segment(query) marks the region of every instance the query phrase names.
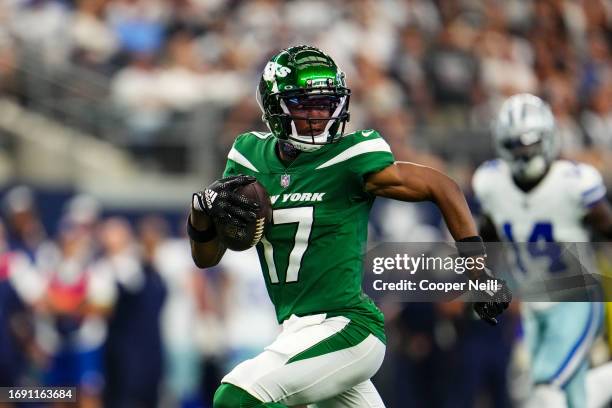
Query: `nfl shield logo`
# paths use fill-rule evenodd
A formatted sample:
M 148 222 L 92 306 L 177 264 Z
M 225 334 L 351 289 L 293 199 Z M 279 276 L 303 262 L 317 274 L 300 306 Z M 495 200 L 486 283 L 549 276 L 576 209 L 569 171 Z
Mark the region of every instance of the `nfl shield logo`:
M 284 188 L 288 187 L 290 183 L 290 175 L 286 174 L 285 174 L 281 176 L 280 183 L 281 187 Z

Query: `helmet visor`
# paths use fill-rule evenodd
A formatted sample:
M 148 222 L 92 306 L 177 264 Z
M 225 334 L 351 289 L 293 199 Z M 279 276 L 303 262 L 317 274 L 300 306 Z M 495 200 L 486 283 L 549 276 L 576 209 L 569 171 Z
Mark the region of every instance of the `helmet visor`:
M 319 111 L 325 111 L 329 112 L 329 119 L 338 106 L 342 101 L 342 97 L 337 95 L 330 95 L 320 94 L 318 95 L 304 95 L 288 97 L 284 98 L 285 104 L 292 114 L 295 112 L 302 113 L 300 112 Z

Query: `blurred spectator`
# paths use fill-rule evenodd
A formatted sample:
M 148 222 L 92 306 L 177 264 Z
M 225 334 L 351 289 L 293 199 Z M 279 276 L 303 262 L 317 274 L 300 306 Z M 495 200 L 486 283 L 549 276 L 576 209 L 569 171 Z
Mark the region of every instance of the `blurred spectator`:
M 93 243 L 92 230 L 86 225 L 82 225 L 67 216 L 60 223 L 57 253 L 49 259 L 41 272 L 46 282 L 46 290 L 43 311 L 38 317 L 38 337 L 41 347 L 48 353 L 50 360 L 45 371 L 45 384 L 52 386 L 70 385 L 78 388 L 80 407 L 101 407 L 101 397 L 104 384 L 103 379 L 103 345 L 106 339 L 107 331 L 105 316 L 109 313 L 117 294 L 113 275 L 107 270 L 92 268 Z
M 387 76 L 382 66 L 377 64 L 376 60 L 365 54 L 358 54 L 355 60 L 355 66 L 357 70 L 357 76 L 360 80 L 350 85 L 352 90 L 363 105 L 362 108 L 372 115 L 383 115 L 399 109 L 405 103 L 404 96 L 397 84 L 395 80 Z M 357 117 L 354 120 L 365 120 Z M 365 123 L 365 127 L 369 126 Z
M 588 99 L 587 108 L 580 117 L 580 123 L 585 132 L 588 139 L 589 147 L 588 153 L 579 158 L 584 160 L 595 166 L 601 171 L 605 184 L 609 186 L 612 185 L 612 143 L 612 81 L 608 80 L 593 89 Z
M 509 310 L 507 315 L 500 319 L 499 325 L 493 330 L 472 317 L 472 308 L 458 302 L 436 304 L 439 320 L 438 325 L 448 332 L 453 332 L 454 336 L 437 337 L 450 361 L 443 365 L 450 371 L 446 372 L 452 380 L 446 393 L 446 400 L 443 406 L 451 408 L 469 408 L 482 405 L 498 408 L 511 408 L 511 404 L 508 386 L 508 368 L 515 339 L 515 333 L 517 324 L 516 311 Z M 495 343 L 495 347 L 488 346 Z
M 425 71 L 424 60 L 426 49 L 426 44 L 422 33 L 415 27 L 409 26 L 402 31 L 401 38 L 396 52 L 397 56 L 392 63 L 391 69 L 402 85 L 410 103 L 411 110 L 417 114 L 417 119 L 421 122 L 426 119 L 432 108 L 432 98 L 425 81 L 426 77 Z
M 420 32 L 424 33 L 427 38 L 433 38 L 439 30 L 441 24 L 439 11 L 434 1 L 428 0 L 406 0 L 404 7 L 405 19 L 403 23 L 406 26 L 411 26 L 416 28 Z
M 7 94 L 15 94 L 17 85 L 17 53 L 14 41 L 9 34 L 8 31 L 0 27 L 0 95 Z M 2 20 L 0 17 L 0 23 Z
M 158 91 L 168 107 L 177 112 L 183 113 L 192 111 L 201 103 L 206 101 L 216 103 L 225 106 L 235 102 L 237 98 L 245 94 L 246 85 L 240 76 L 222 69 L 216 69 L 214 64 L 207 66 L 199 52 L 197 43 L 194 37 L 186 31 L 178 31 L 171 38 L 168 44 L 167 66 L 160 73 Z
M 41 286 L 37 280 L 30 261 L 22 254 L 9 250 L 4 224 L 0 222 L 0 385 L 5 386 L 19 386 L 24 384 L 23 379 L 27 369 L 26 358 L 36 350 L 33 341 L 33 322 L 31 314 L 28 309 L 28 302 L 34 303 L 39 300 L 42 294 Z
M 160 71 L 154 60 L 155 56 L 151 54 L 133 54 L 128 65 L 117 73 L 111 83 L 111 95 L 119 110 L 121 116 L 128 128 L 129 140 L 125 141 L 129 144 L 149 146 L 153 141 L 156 135 L 168 121 L 170 113 L 158 88 L 158 84 Z
M 185 29 L 195 33 L 200 33 L 206 30 L 207 26 L 222 18 L 223 9 L 229 4 L 224 0 L 173 0 L 171 8 L 169 11 L 172 14 L 168 17 L 169 31 L 173 31 L 178 28 Z
M 544 1 L 533 3 L 532 27 L 528 35 L 535 51 L 535 68 L 541 83 L 560 73 L 568 74 L 576 71 L 576 51 L 571 45 L 568 39 L 569 34 L 566 29 L 562 7 L 555 6 L 554 2 Z
M 586 149 L 586 140 L 582 131 L 574 117 L 578 104 L 571 79 L 565 75 L 557 74 L 546 81 L 544 85 L 544 94 L 550 105 L 556 121 L 556 131 L 560 141 L 562 153 L 568 157 L 575 157 Z
M 93 231 L 99 221 L 101 210 L 101 204 L 94 198 L 86 194 L 77 194 L 68 200 L 65 205 L 63 210 L 67 219 Z M 92 235 L 87 238 L 94 238 L 94 236 Z
M 206 98 L 206 89 L 204 79 L 202 73 L 202 64 L 197 58 L 195 47 L 194 39 L 189 33 L 179 31 L 172 36 L 169 41 L 167 50 L 168 65 L 161 71 L 159 79 L 159 93 L 169 107 L 177 111 L 187 111 L 192 110 L 195 106 Z
M 170 239 L 166 220 L 157 216 L 149 216 L 139 220 L 139 235 L 145 252 L 163 279 L 167 289 L 167 294 L 161 314 L 161 325 L 166 367 L 165 374 L 166 384 L 170 392 L 165 396 L 165 400 L 172 400 L 177 407 L 196 407 L 201 405 L 199 387 L 202 380 L 200 370 L 202 358 L 195 334 L 199 319 L 201 299 L 202 276 L 196 269 L 191 258 L 189 244 L 184 237 Z
M 446 114 L 452 114 L 447 108 L 460 109 L 459 118 L 444 118 L 453 121 L 464 122 L 464 110 L 476 102 L 480 85 L 480 62 L 472 49 L 477 34 L 474 28 L 461 19 L 457 19 L 449 25 L 443 28 L 436 43 L 430 49 L 425 60 L 425 70 L 428 74 L 427 79 L 432 91 L 435 102 L 442 108 L 446 108 Z
M 8 245 L 11 250 L 20 251 L 26 254 L 34 261 L 36 261 L 41 247 L 45 244 L 47 237 L 46 232 L 38 216 L 34 193 L 29 187 L 23 186 L 17 186 L 8 191 L 3 200 L 4 213 L 6 217 L 8 236 Z
M 107 63 L 119 50 L 119 41 L 116 35 L 106 23 L 104 19 L 105 15 L 107 0 L 86 0 L 77 2 L 77 9 L 74 15 L 71 27 L 71 31 L 74 44 L 74 53 L 78 62 L 87 66 L 97 67 Z
M 596 149 L 603 151 L 612 151 L 612 80 L 609 80 L 593 89 L 589 96 L 588 101 L 587 108 L 581 116 L 581 121 L 590 142 Z
M 501 95 L 505 97 L 518 93 L 537 93 L 537 79 L 531 65 L 529 45 L 506 34 L 495 30 L 488 30 L 483 35 L 480 41 L 479 49 L 482 54 L 482 75 L 483 85 L 490 94 Z
M 612 73 L 612 66 L 611 61 L 609 39 L 606 39 L 605 34 L 598 30 L 593 30 L 588 37 L 588 48 L 586 57 L 582 64 L 580 89 L 583 95 L 588 96 L 596 91 L 597 87 L 604 86 L 604 84 L 611 81 Z
M 108 270 L 114 276 L 118 289 L 118 297 L 109 322 L 109 331 L 105 351 L 105 375 L 104 406 L 115 408 L 152 408 L 157 406 L 162 372 L 162 349 L 160 319 L 161 310 L 166 294 L 166 289 L 156 268 L 152 263 L 153 258 L 152 247 L 145 245 L 140 257 L 130 225 L 122 218 L 110 218 L 103 222 L 100 236 L 104 255 L 96 267 Z
M 128 53 L 147 54 L 154 54 L 160 51 L 163 47 L 164 35 L 164 25 L 169 12 L 167 5 L 163 1 L 157 0 L 111 0 L 108 5 L 108 20 L 111 27 L 113 27 L 121 45 L 122 50 Z
M 23 373 L 26 371 L 26 353 L 17 334 L 14 329 L 15 322 L 18 317 L 23 311 L 23 307 L 11 286 L 7 278 L 6 266 L 4 266 L 4 259 L 0 258 L 0 299 L 0 383 L 2 386 L 13 387 L 21 385 Z M 0 407 L 4 408 L 13 406 L 12 405 L 0 403 Z
M 30 0 L 26 1 L 17 1 L 9 2 L 8 9 L 12 14 L 7 21 L 12 33 L 32 52 L 36 54 L 44 63 L 54 66 L 64 65 L 68 59 L 69 52 L 72 45 L 69 34 L 70 20 L 70 10 L 61 2 L 53 0 Z
M 252 1 L 238 3 L 234 11 L 234 20 L 226 22 L 231 25 L 226 32 L 228 34 L 239 40 L 241 44 L 235 44 L 242 52 L 246 52 L 246 58 L 256 61 L 263 57 L 264 48 L 259 44 L 273 44 L 277 42 L 276 36 L 283 23 L 283 18 L 279 10 L 283 9 L 282 0 L 256 0 Z
M 408 303 L 394 314 L 389 316 L 386 324 L 390 333 L 388 338 L 393 341 L 388 345 L 384 365 L 373 380 L 387 405 L 391 407 L 399 407 L 404 405 L 406 401 L 410 401 L 410 405 L 418 408 L 435 407 L 443 407 L 444 399 L 448 391 L 446 371 L 441 370 L 445 356 L 441 352 L 440 346 L 436 340 L 435 331 L 437 322 L 434 305 L 429 303 Z

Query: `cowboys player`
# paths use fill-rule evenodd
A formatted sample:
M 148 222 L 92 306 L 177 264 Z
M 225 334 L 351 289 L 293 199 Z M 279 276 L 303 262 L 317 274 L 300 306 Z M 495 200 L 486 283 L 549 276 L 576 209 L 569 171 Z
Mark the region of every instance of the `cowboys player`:
M 189 226 L 193 260 L 201 268 L 218 263 L 225 251 L 216 234 L 214 225 L 234 224 L 240 228 L 254 219 L 257 204 L 234 192 L 237 187 L 258 180 L 269 192 L 273 206 L 273 221 L 257 248 L 267 288 L 283 331 L 278 338 L 259 355 L 240 364 L 224 377 L 214 397 L 214 407 L 277 407 L 314 404 L 319 407 L 384 407 L 383 403 L 370 379 L 379 369 L 385 352 L 384 316 L 361 289 L 363 255 L 367 237 L 368 214 L 376 195 L 407 201 L 431 200 L 438 204 L 463 256 L 482 256 L 484 248 L 461 191 L 450 178 L 430 168 L 410 163 L 395 162 L 388 145 L 375 130 L 364 130 L 344 135 L 344 127 L 349 118 L 350 90 L 346 87 L 344 75 L 331 58 L 316 48 L 298 46 L 283 50 L 268 61 L 260 81 L 257 98 L 271 133 L 249 132 L 238 136 L 229 153 L 224 178 L 215 182 L 204 191 L 194 194 Z M 489 301 L 475 304 L 474 309 L 482 319 L 494 324 L 511 299 L 510 293 L 500 279 L 499 291 L 487 294 Z M 474 271 L 476 278 L 485 271 Z
M 481 229 L 484 238 L 496 241 L 500 238 L 510 244 L 513 268 L 523 283 L 523 287 L 530 288 L 543 280 L 553 278 L 565 272 L 560 248 L 555 242 L 588 242 L 589 235 L 585 222 L 597 229 L 606 237 L 612 237 L 612 219 L 610 207 L 605 198 L 606 190 L 599 172 L 589 165 L 557 159 L 558 147 L 553 114 L 546 103 L 534 95 L 518 94 L 506 100 L 497 116 L 493 131 L 495 149 L 500 158 L 486 162 L 479 167 L 473 178 L 473 189 L 486 217 Z M 586 407 L 584 381 L 588 366 L 586 357 L 601 324 L 602 306 L 599 302 L 528 302 L 523 304 L 523 320 L 528 348 L 531 354 L 534 388 L 529 401 L 530 407 Z M 532 243 L 520 245 L 515 243 Z

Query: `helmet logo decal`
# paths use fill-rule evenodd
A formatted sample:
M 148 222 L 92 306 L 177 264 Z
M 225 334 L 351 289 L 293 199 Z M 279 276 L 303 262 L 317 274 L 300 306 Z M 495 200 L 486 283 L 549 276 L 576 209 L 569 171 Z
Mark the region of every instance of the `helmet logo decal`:
M 272 83 L 272 92 L 278 92 L 278 85 L 275 77 L 283 78 L 287 76 L 291 72 L 290 68 L 283 66 L 274 61 L 269 61 L 264 68 L 263 77 L 264 80 Z
M 264 69 L 263 76 L 264 80 L 269 81 L 275 81 L 276 77 L 284 78 L 291 72 L 290 68 L 283 66 L 274 61 L 269 61 L 266 65 Z

